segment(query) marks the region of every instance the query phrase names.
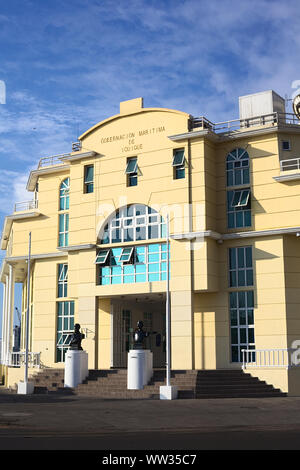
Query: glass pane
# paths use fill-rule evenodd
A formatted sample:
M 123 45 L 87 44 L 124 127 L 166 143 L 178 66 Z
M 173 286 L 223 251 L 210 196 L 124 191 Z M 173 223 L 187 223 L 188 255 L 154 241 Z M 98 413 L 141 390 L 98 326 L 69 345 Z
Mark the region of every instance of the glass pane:
M 239 324 L 242 325 L 246 325 L 246 311 L 244 310 L 239 310 Z
M 231 328 L 231 343 L 234 344 L 238 344 L 238 328 Z
M 245 271 L 241 270 L 239 270 L 238 273 L 238 286 L 241 287 L 245 286 Z
M 231 292 L 230 295 L 230 308 L 237 308 L 237 293 L 235 292 Z
M 136 230 L 136 240 L 145 240 L 146 238 L 146 227 L 137 227 Z
M 243 213 L 242 211 L 238 211 L 237 213 L 236 211 L 236 227 L 243 227 L 244 225 Z
M 248 325 L 253 325 L 254 323 L 254 313 L 253 309 L 248 309 L 247 312 L 247 317 Z
M 155 244 L 150 244 L 148 248 L 148 252 L 151 253 L 159 252 L 160 246 L 159 244 L 153 243 Z
M 244 257 L 244 248 L 238 248 L 238 266 L 239 268 L 243 268 L 245 266 Z
M 248 212 L 248 210 L 244 212 L 244 226 L 247 227 L 251 227 L 251 211 L 249 210 Z
M 147 281 L 146 274 L 136 274 L 136 282 L 145 282 Z
M 246 285 L 248 286 L 252 286 L 253 284 L 253 271 L 251 270 L 247 270 L 246 273 Z
M 159 227 L 158 225 L 154 225 L 152 226 L 148 226 L 148 238 L 150 239 L 159 238 Z
M 137 175 L 135 174 L 131 175 L 129 177 L 129 186 L 137 186 Z
M 149 273 L 158 272 L 159 272 L 159 263 L 152 263 L 154 264 L 150 264 L 149 263 L 148 268 Z
M 149 253 L 148 257 L 148 261 L 151 262 L 158 262 L 159 260 L 159 253 Z
M 234 215 L 233 213 L 229 213 L 228 216 L 228 228 L 234 228 L 235 226 L 235 222 Z
M 231 206 L 233 207 L 237 206 L 237 205 L 239 202 L 241 195 L 241 191 L 235 191 L 233 195 Z
M 234 271 L 232 271 L 229 273 L 230 275 L 229 283 L 230 287 L 235 287 L 237 286 L 236 281 L 236 272 Z
M 236 267 L 236 249 L 234 248 L 230 248 L 229 251 L 229 265 L 230 269 L 235 269 Z
M 227 171 L 227 186 L 233 186 L 234 184 L 233 175 L 233 171 Z
M 247 304 L 248 308 L 254 307 L 254 295 L 253 291 L 248 291 L 247 294 Z
M 245 328 L 240 328 L 240 343 L 247 343 L 247 329 Z
M 231 310 L 230 312 L 230 316 L 231 326 L 237 326 L 237 310 Z
M 92 165 L 90 166 L 85 167 L 85 182 L 91 182 L 93 181 L 94 173 L 94 166 Z
M 185 178 L 185 168 L 180 167 L 176 167 L 175 172 L 175 178 L 177 179 L 181 179 Z
M 250 191 L 251 190 L 243 190 L 242 193 L 241 198 L 240 205 L 243 206 L 247 205 L 249 197 Z
M 246 247 L 246 267 L 252 267 L 252 247 Z
M 254 328 L 249 328 L 248 331 L 248 342 L 250 343 L 254 343 Z
M 136 272 L 137 273 L 146 273 L 146 265 L 144 264 L 140 264 L 135 266 Z
M 173 161 L 173 165 L 181 165 L 183 164 L 184 154 L 184 150 L 182 149 L 180 150 L 176 150 L 174 154 Z
M 242 170 L 243 174 L 243 184 L 249 184 L 250 182 L 250 178 L 249 171 L 248 167 L 246 170 L 246 168 Z
M 231 349 L 232 357 L 232 362 L 237 362 L 239 361 L 238 354 L 238 348 L 237 346 L 233 346 Z
M 242 184 L 242 171 L 239 169 L 235 169 L 235 185 L 239 185 Z
M 124 232 L 124 242 L 133 241 L 134 239 L 133 235 L 134 233 L 134 229 L 130 228 L 131 229 L 125 229 Z
M 137 160 L 136 158 L 131 158 L 133 159 L 129 159 L 127 163 L 126 173 L 131 173 L 136 172 Z
M 245 308 L 245 292 L 238 292 L 238 300 L 239 308 Z
M 149 282 L 157 281 L 161 280 L 159 278 L 159 273 L 150 273 L 149 276 Z

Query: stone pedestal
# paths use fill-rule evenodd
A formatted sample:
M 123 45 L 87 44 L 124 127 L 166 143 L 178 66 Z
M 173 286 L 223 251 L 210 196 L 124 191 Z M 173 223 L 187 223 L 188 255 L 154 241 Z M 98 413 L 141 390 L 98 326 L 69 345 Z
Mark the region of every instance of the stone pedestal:
M 149 350 L 138 349 L 136 350 L 130 350 L 128 354 L 127 384 L 127 388 L 135 390 L 143 389 L 145 385 L 149 382 L 153 374 L 153 353 Z
M 65 366 L 64 383 L 64 387 L 68 387 L 73 388 L 79 384 L 83 382 L 88 375 L 88 355 L 86 351 L 80 350 L 68 350 L 65 357 Z

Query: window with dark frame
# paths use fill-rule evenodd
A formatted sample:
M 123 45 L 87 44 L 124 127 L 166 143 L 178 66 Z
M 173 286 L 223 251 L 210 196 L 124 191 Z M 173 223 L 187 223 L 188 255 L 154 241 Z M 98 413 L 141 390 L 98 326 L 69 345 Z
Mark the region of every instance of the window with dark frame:
M 173 179 L 181 179 L 185 178 L 185 158 L 184 149 L 175 149 L 173 153 L 173 160 L 172 164 L 173 168 Z
M 137 157 L 132 157 L 127 159 L 127 164 L 125 174 L 126 172 L 127 178 L 127 186 L 131 187 L 132 186 L 137 186 L 138 182 L 138 174 Z
M 285 140 L 283 141 L 282 142 L 282 149 L 283 151 L 287 151 L 291 150 L 290 140 L 289 142 L 289 140 Z
M 93 193 L 94 189 L 94 165 L 88 165 L 84 166 L 84 193 Z

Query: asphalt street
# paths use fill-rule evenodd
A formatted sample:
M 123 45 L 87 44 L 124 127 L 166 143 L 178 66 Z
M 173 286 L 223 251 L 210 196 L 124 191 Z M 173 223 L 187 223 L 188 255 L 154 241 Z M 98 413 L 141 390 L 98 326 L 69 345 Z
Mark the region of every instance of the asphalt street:
M 289 397 L 250 399 L 177 400 L 173 401 L 155 400 L 136 400 L 98 399 L 94 397 L 86 397 L 50 395 L 15 395 L 1 390 L 0 395 L 0 451 L 9 453 L 13 451 L 15 458 L 24 451 L 72 451 L 74 459 L 82 451 L 96 452 L 96 458 L 106 455 L 108 451 L 116 452 L 161 451 L 189 451 L 256 450 L 300 450 L 300 397 Z

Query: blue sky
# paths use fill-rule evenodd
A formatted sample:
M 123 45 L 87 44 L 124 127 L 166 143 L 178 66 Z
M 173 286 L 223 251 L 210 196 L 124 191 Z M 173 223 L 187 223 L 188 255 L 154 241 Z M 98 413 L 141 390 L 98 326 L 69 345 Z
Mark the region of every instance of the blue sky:
M 292 87 L 293 82 L 300 79 L 299 61 L 300 53 L 300 29 L 299 0 L 263 0 L 125 0 L 11 0 L 0 4 L 0 79 L 6 85 L 6 103 L 0 105 L 0 201 L 0 223 L 2 228 L 4 217 L 13 210 L 13 202 L 31 199 L 25 188 L 29 171 L 36 166 L 40 157 L 71 151 L 72 142 L 84 131 L 99 121 L 118 112 L 120 101 L 142 96 L 146 107 L 158 106 L 182 110 L 196 116 L 204 115 L 214 122 L 238 118 L 238 96 L 271 89 L 284 96 L 290 96 L 296 91 Z

